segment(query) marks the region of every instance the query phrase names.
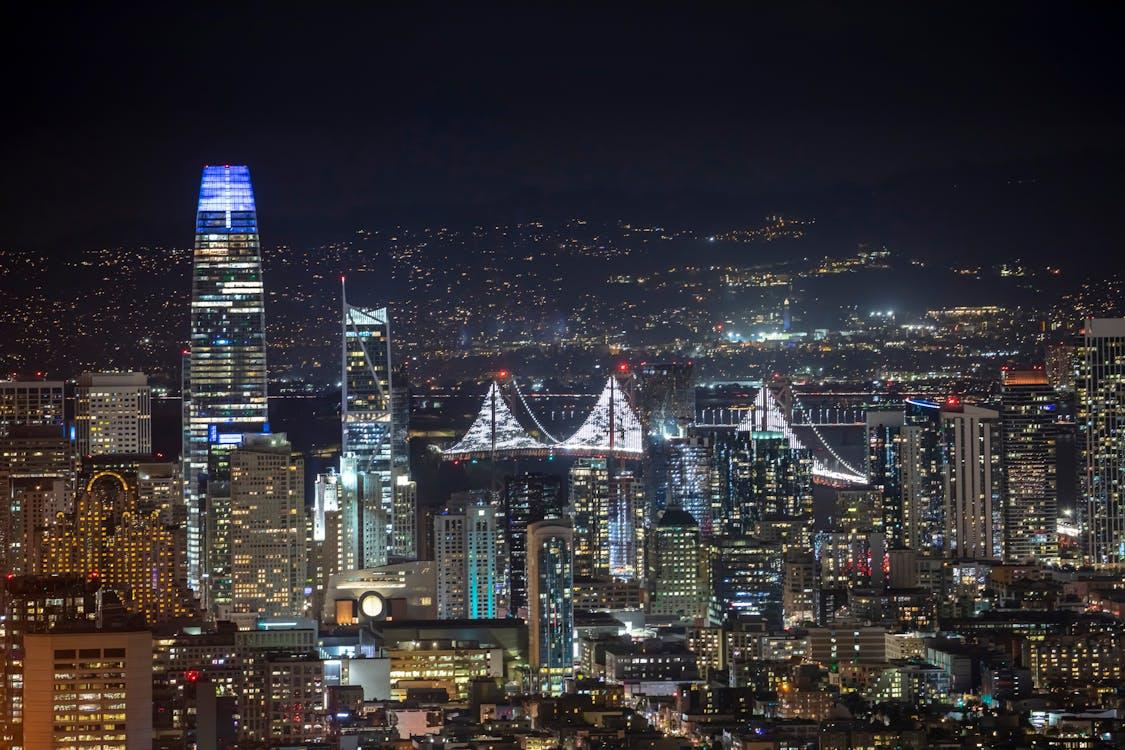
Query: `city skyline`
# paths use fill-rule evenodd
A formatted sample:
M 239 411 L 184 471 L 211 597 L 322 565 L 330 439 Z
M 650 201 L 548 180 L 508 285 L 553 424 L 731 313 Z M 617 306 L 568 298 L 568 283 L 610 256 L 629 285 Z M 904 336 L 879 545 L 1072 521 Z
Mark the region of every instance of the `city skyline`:
M 1125 263 L 1102 260 L 1119 245 L 1122 99 L 1114 74 L 1125 11 L 1109 5 L 931 6 L 287 7 L 250 3 L 226 8 L 20 8 L 3 55 L 18 62 L 0 192 L 0 722 L 0 750 L 868 750 L 1120 750 L 1125 739 Z

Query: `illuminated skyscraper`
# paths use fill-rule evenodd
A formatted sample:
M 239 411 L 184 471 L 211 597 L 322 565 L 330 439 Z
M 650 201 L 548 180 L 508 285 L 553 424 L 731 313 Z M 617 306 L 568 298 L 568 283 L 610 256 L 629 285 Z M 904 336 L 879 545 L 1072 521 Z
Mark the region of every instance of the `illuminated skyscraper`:
M 654 615 L 672 615 L 687 619 L 698 620 L 706 615 L 709 597 L 707 553 L 701 544 L 698 525 L 692 516 L 680 508 L 673 506 L 666 509 L 652 530 L 648 580 L 652 591 L 649 602 L 649 612 Z
M 1040 369 L 1003 372 L 1000 412 L 1003 436 L 1004 491 L 1003 495 L 1004 559 L 1017 562 L 1036 561 L 1045 562 L 1058 559 L 1057 518 L 1057 496 L 1058 492 L 1056 446 L 1058 403 L 1057 395 L 1044 370 Z
M 395 554 L 393 453 L 394 437 L 392 397 L 389 318 L 386 308 L 364 308 L 348 304 L 344 295 L 342 317 L 342 389 L 341 406 L 342 434 L 341 471 L 345 493 L 344 506 L 355 506 L 361 518 L 364 531 L 360 557 L 361 567 L 371 567 L 386 564 L 389 555 Z M 406 537 L 400 528 L 398 546 L 405 546 Z
M 698 522 L 702 539 L 709 539 L 713 532 L 713 516 L 721 505 L 719 494 L 719 478 L 714 466 L 712 441 L 705 437 L 689 436 L 670 440 L 668 448 L 668 505 L 678 507 L 687 512 Z
M 503 495 L 507 526 L 507 540 L 509 555 L 510 597 L 510 615 L 520 617 L 520 609 L 527 607 L 527 529 L 530 524 L 548 518 L 560 518 L 564 516 L 564 503 L 561 496 L 561 483 L 558 477 L 541 473 L 525 473 L 504 478 Z
M 903 529 L 901 537 L 903 546 L 920 550 L 942 550 L 944 535 L 944 492 L 943 488 L 940 419 L 940 405 L 928 401 L 913 399 L 908 401 L 905 408 L 901 450 L 901 514 Z
M 247 166 L 204 166 L 199 195 L 193 267 L 190 355 L 186 359 L 188 371 L 185 381 L 185 422 L 183 429 L 184 486 L 188 515 L 188 583 L 197 588 L 203 571 L 202 560 L 204 497 L 201 487 L 207 476 L 209 447 L 219 433 L 268 431 L 266 350 L 262 269 L 255 200 Z
M 584 578 L 609 575 L 609 513 L 610 497 L 609 474 L 606 458 L 581 458 L 576 460 L 569 472 L 569 504 L 573 515 L 574 569 L 575 577 Z
M 573 580 L 573 530 L 569 522 L 555 519 L 549 519 L 531 524 L 528 528 L 528 541 L 527 545 L 529 608 L 528 628 L 529 640 L 529 664 L 533 681 L 532 690 L 548 695 L 559 695 L 563 693 L 566 679 L 572 676 L 573 666 L 574 621 L 572 596 Z
M 87 373 L 78 376 L 76 391 L 76 427 L 78 454 L 82 456 L 118 454 L 147 455 L 152 452 L 151 417 L 151 397 L 147 376 L 140 372 L 122 373 Z
M 717 606 L 722 613 L 747 614 L 769 618 L 774 624 L 780 624 L 782 599 L 782 554 L 779 545 L 764 542 L 752 536 L 727 536 L 714 538 L 705 549 L 709 554 L 712 587 Z M 653 589 L 664 596 L 658 606 L 666 608 L 671 598 L 661 581 L 653 581 Z M 657 530 L 660 535 L 672 535 L 686 532 L 667 530 Z M 675 551 L 663 553 L 666 559 L 674 559 Z M 705 605 L 707 592 L 701 594 Z M 702 583 L 706 589 L 706 578 Z
M 866 415 L 866 438 L 868 446 L 866 468 L 868 479 L 874 491 L 880 493 L 883 516 L 882 525 L 889 546 L 900 547 L 906 544 L 903 500 L 902 465 L 905 438 L 903 432 L 905 424 L 905 412 L 901 409 L 870 409 Z
M 0 436 L 0 560 L 5 571 L 20 574 L 42 573 L 44 535 L 48 525 L 58 514 L 68 512 L 73 506 L 77 468 L 72 444 L 63 436 L 60 427 L 51 425 L 17 425 L 11 427 L 6 436 Z
M 503 579 L 506 560 L 503 554 L 503 529 L 498 523 L 496 509 L 483 499 L 455 495 L 445 509 L 434 518 L 434 545 L 437 574 L 437 615 L 439 619 L 489 619 L 502 616 L 507 612 L 506 587 Z
M 999 412 L 970 405 L 959 405 L 951 398 L 941 412 L 945 527 L 944 546 L 946 556 L 966 560 L 982 560 L 999 559 L 1001 554 L 1001 456 Z
M 771 430 L 757 431 L 746 433 L 739 431 L 739 438 L 749 437 L 744 445 L 747 450 L 735 456 L 736 460 L 745 463 L 738 471 L 745 479 L 740 500 L 744 506 L 740 514 L 744 524 L 748 521 L 752 524 L 766 517 L 786 517 L 811 516 L 813 499 L 812 488 L 812 459 L 808 448 L 793 448 L 783 433 Z
M 236 613 L 253 613 L 267 617 L 295 616 L 302 611 L 307 569 L 303 458 L 294 453 L 284 434 L 270 435 L 247 434 L 240 445 L 230 455 L 230 542 L 231 610 Z
M 610 497 L 608 523 L 609 575 L 615 579 L 628 580 L 641 580 L 645 571 L 645 544 L 648 522 L 645 483 L 630 470 L 618 470 L 610 480 Z
M 1088 537 L 1088 554 L 1093 564 L 1121 566 L 1125 562 L 1125 487 L 1121 479 L 1125 466 L 1125 436 L 1120 425 L 1125 424 L 1125 409 L 1120 394 L 1125 377 L 1125 319 L 1088 319 L 1085 323 L 1079 354 L 1079 376 L 1077 386 L 1079 398 L 1078 424 L 1084 435 L 1084 490 L 1086 503 L 1084 523 Z

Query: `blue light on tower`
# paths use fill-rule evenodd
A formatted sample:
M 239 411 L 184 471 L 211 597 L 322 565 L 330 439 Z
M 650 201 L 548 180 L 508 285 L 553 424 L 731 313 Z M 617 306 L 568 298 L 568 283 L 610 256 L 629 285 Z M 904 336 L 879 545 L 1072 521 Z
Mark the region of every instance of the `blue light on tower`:
M 263 279 L 255 200 L 249 170 L 245 165 L 204 166 L 199 192 L 193 260 L 190 347 L 185 375 L 185 417 L 183 429 L 184 483 L 188 517 L 188 581 L 196 590 L 204 573 L 202 555 L 205 520 L 201 517 L 202 489 L 207 478 L 209 450 L 222 441 L 221 433 L 260 432 L 268 423 Z

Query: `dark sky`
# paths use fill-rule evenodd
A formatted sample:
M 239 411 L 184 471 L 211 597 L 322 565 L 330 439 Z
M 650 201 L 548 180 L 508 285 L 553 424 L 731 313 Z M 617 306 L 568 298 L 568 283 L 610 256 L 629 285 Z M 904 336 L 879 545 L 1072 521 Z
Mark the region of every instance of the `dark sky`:
M 415 5 L 411 9 L 308 2 L 299 10 L 277 10 L 275 4 L 189 5 L 95 3 L 79 10 L 59 4 L 37 11 L 7 9 L 2 33 L 5 79 L 0 247 L 43 247 L 62 251 L 125 242 L 188 243 L 200 165 L 226 162 L 252 165 L 267 243 L 326 241 L 365 227 L 563 216 L 577 211 L 678 225 L 749 225 L 775 209 L 836 221 L 842 236 L 934 244 L 938 253 L 985 234 L 989 248 L 1025 215 L 1033 226 L 1022 233 L 1056 243 L 1078 231 L 1083 247 L 1098 252 L 1117 243 L 1123 170 L 1122 5 L 1061 3 L 775 4 L 776 8 L 742 9 L 697 3 L 614 6 L 555 4 L 548 8 Z

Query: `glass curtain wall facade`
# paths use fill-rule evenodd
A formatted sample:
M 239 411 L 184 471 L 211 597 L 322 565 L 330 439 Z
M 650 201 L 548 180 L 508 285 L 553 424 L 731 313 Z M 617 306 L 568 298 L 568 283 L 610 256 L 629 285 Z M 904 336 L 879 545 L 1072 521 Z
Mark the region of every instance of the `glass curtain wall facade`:
M 1056 452 L 1058 398 L 1043 368 L 1031 370 L 1007 370 L 1002 373 L 1001 411 L 1004 492 L 1003 497 L 1004 559 L 1013 562 L 1054 562 L 1058 557 L 1057 516 L 1058 490 Z
M 184 384 L 185 419 L 183 434 L 184 487 L 188 513 L 188 573 L 190 586 L 198 590 L 202 573 L 202 544 L 205 525 L 204 491 L 210 443 L 217 443 L 219 433 L 268 432 L 267 378 L 262 267 L 255 199 L 247 166 L 204 166 L 199 195 L 193 265 L 190 353 L 186 357 L 187 371 Z
M 392 395 L 389 319 L 386 308 L 363 308 L 349 304 L 343 296 L 342 454 L 345 460 L 341 465 L 345 490 L 355 494 L 345 500 L 359 509 L 366 532 L 360 563 L 365 567 L 386 564 L 388 554 L 395 554 L 393 531 L 394 508 Z

